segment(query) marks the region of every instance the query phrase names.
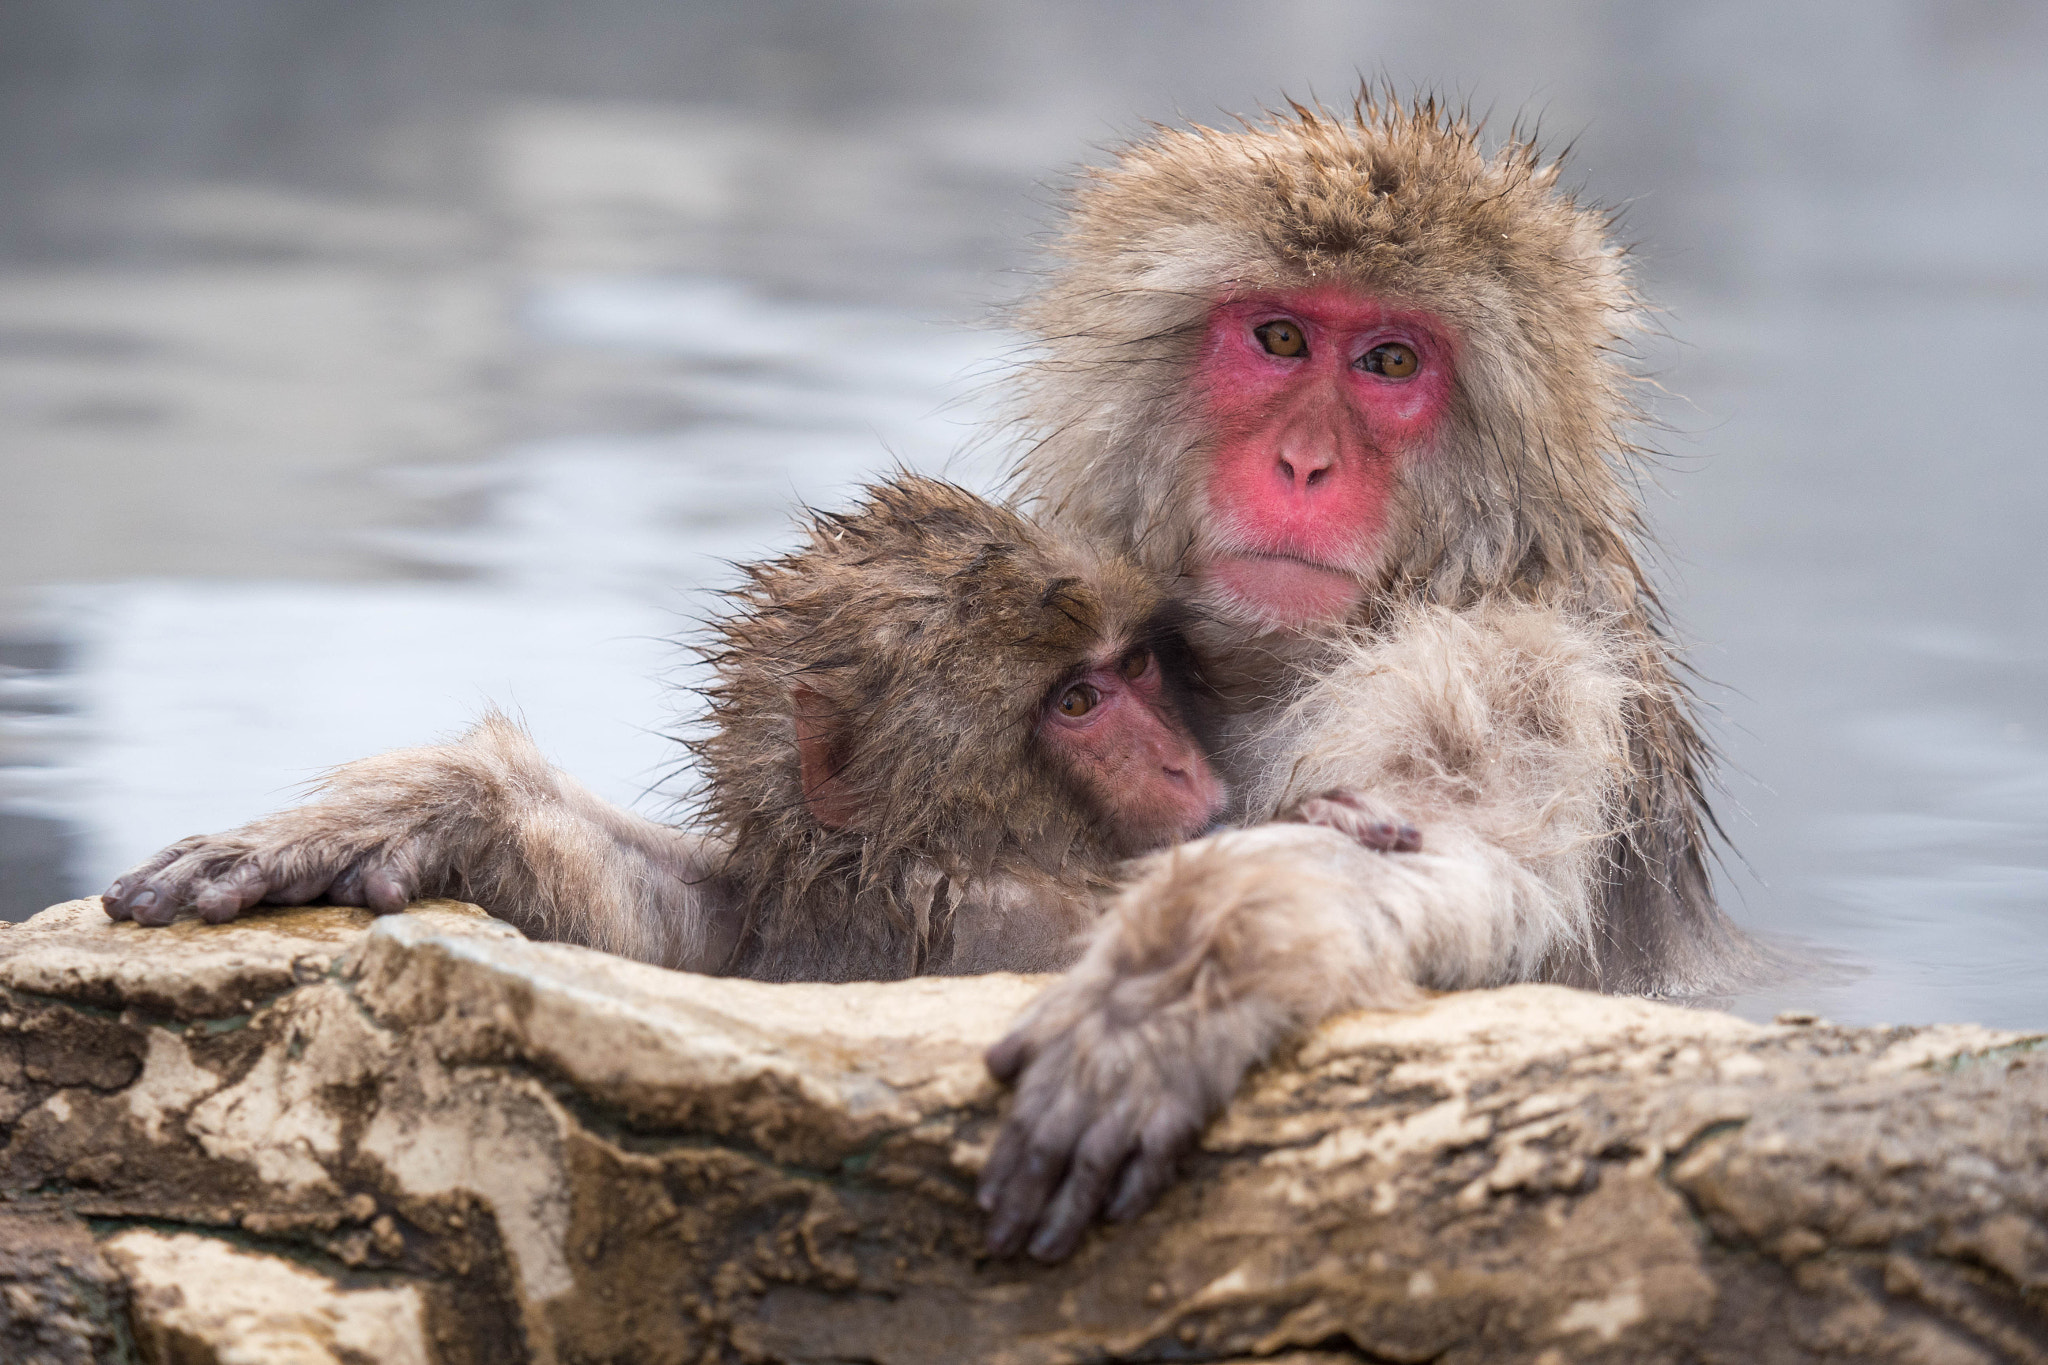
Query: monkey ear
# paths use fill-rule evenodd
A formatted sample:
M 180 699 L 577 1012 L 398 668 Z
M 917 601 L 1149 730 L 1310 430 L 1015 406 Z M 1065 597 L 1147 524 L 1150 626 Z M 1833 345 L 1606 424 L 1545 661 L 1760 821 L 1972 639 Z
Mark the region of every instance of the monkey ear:
M 792 689 L 793 711 L 800 767 L 800 780 L 807 809 L 822 827 L 836 831 L 854 824 L 861 812 L 858 798 L 839 777 L 849 757 L 843 717 L 830 699 L 806 684 L 797 684 Z

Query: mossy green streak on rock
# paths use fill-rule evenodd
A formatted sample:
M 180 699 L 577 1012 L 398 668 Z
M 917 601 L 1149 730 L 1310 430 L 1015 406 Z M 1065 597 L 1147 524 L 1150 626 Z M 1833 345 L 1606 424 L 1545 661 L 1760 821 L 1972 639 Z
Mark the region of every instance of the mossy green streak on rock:
M 472 908 L 436 902 L 384 920 L 340 908 L 264 912 L 231 926 L 139 930 L 76 901 L 0 934 L 0 1348 L 8 1360 L 179 1360 L 291 1360 L 1064 1362 L 1069 1361 L 2048 1361 L 2048 1057 L 2027 1038 L 1974 1028 L 1759 1027 L 1724 1015 L 1537 986 L 1443 996 L 1414 1012 L 1333 1020 L 1250 1080 L 1159 1206 L 1132 1224 L 1100 1230 L 1064 1265 L 987 1260 L 971 1189 L 1004 1102 L 979 1060 L 1040 984 L 1020 976 L 808 987 L 701 978 L 523 938 Z

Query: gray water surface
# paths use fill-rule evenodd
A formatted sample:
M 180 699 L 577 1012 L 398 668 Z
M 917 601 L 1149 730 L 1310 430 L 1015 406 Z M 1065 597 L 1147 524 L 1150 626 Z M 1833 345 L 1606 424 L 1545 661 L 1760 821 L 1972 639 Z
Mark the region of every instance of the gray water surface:
M 1666 552 L 1659 568 L 1726 754 L 1727 900 L 1745 924 L 1802 937 L 1851 966 L 1740 1002 L 1750 1014 L 1803 1006 L 1842 1019 L 2048 1025 L 2048 600 L 2038 541 L 2048 497 L 2037 401 L 2047 355 L 2048 11 L 2021 3 L 1777 5 L 1013 3 L 500 5 L 444 0 L 394 8 L 232 0 L 92 5 L 26 0 L 0 11 L 0 914 L 89 891 L 160 844 L 276 808 L 328 764 L 454 733 L 488 704 L 522 714 L 550 754 L 605 795 L 658 815 L 690 784 L 673 744 L 686 635 L 736 561 L 789 543 L 791 513 L 899 464 L 992 485 L 1002 451 L 971 443 L 1015 342 L 995 319 L 1030 279 L 1060 172 L 1144 123 L 1350 89 L 1358 71 L 1443 90 L 1567 140 L 1587 195 L 1619 206 L 1662 332 L 1646 349 L 1661 451 L 1647 499 Z

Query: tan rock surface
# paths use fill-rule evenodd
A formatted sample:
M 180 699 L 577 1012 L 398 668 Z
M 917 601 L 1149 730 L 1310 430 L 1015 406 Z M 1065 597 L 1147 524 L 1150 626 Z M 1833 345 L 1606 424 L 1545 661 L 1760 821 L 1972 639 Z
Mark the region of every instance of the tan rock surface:
M 524 939 L 473 909 L 440 902 L 384 921 L 333 908 L 269 912 L 234 926 L 135 930 L 75 901 L 0 936 L 0 1249 L 31 1223 L 54 1251 L 0 1261 L 0 1344 L 68 1312 L 105 1342 L 52 1360 L 111 1359 L 131 1340 L 146 1360 L 232 1360 L 236 1336 L 270 1332 L 308 1360 L 401 1359 L 410 1346 L 364 1346 L 377 1322 L 432 1361 L 1416 1361 L 2048 1361 L 2048 1054 L 2032 1039 L 1980 1030 L 1756 1026 L 1724 1015 L 1535 986 L 1443 997 L 1414 1013 L 1334 1020 L 1249 1083 L 1158 1208 L 1130 1225 L 1099 1231 L 1063 1266 L 986 1260 L 970 1192 L 1002 1102 L 978 1060 L 1037 986 L 1019 977 L 789 987 L 694 977 Z
M 145 1358 L 220 1365 L 428 1365 L 432 1358 L 423 1330 L 421 1296 L 416 1286 L 347 1288 L 279 1256 L 242 1251 L 216 1238 L 186 1233 L 168 1235 L 133 1228 L 107 1241 L 106 1256 L 128 1281 L 136 1340 Z

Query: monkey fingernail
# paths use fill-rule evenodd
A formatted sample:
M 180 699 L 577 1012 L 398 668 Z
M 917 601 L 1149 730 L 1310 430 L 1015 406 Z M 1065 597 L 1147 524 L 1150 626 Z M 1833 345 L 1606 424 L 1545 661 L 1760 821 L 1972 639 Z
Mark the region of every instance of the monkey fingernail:
M 1030 1243 L 1027 1253 L 1035 1259 L 1047 1263 L 1063 1260 L 1071 1253 L 1079 1239 L 1078 1229 L 1070 1229 L 1063 1225 L 1055 1225 L 1042 1230 Z
M 1027 1058 L 1027 1047 L 1020 1037 L 1012 1036 L 992 1046 L 985 1055 L 985 1065 L 995 1079 L 1007 1084 L 1015 1079 Z
M 130 911 L 135 923 L 154 927 L 169 924 L 176 916 L 176 905 L 162 898 L 155 889 L 145 889 L 130 902 Z
M 406 879 L 388 869 L 378 868 L 360 878 L 363 897 L 369 908 L 379 915 L 392 914 L 403 910 L 412 899 Z
M 1013 1214 L 997 1220 L 992 1224 L 987 1237 L 988 1248 L 994 1255 L 1005 1257 L 1013 1255 L 1018 1251 L 1025 1228 L 1020 1218 Z

